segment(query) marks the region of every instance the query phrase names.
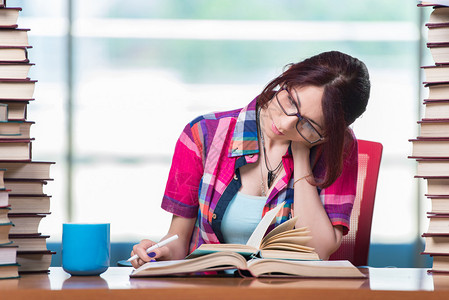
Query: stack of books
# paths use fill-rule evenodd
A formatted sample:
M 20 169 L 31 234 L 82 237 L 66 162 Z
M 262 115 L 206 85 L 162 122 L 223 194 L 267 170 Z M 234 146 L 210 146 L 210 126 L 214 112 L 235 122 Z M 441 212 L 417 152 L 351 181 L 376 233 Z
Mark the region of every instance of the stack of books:
M 6 189 L 4 182 L 4 177 L 5 169 L 0 169 L 0 279 L 6 279 L 15 278 L 19 277 L 18 271 L 17 256 L 17 250 L 18 246 L 12 244 L 12 242 L 9 238 L 10 231 L 13 225 L 8 215 L 11 209 L 9 203 L 9 190 Z
M 48 237 L 39 233 L 39 225 L 42 219 L 50 214 L 50 196 L 44 193 L 44 186 L 50 179 L 50 167 L 54 162 L 40 162 L 32 160 L 32 143 L 34 139 L 30 134 L 30 129 L 35 123 L 27 120 L 27 112 L 28 104 L 32 101 L 36 80 L 32 80 L 28 77 L 29 71 L 32 66 L 28 59 L 28 51 L 31 47 L 28 43 L 28 29 L 18 28 L 17 22 L 21 8 L 13 7 L 8 7 L 0 2 L 0 159 L 0 168 L 5 169 L 3 176 L 5 189 L 8 193 L 9 207 L 8 218 L 14 225 L 9 230 L 9 239 L 17 249 L 17 259 L 19 273 L 32 272 L 48 272 L 53 252 L 47 250 L 46 241 Z
M 446 3 L 431 2 L 421 2 L 420 6 L 432 6 L 432 11 L 426 24 L 427 30 L 427 46 L 434 61 L 434 65 L 422 67 L 425 78 L 424 85 L 428 90 L 428 96 L 423 102 L 425 107 L 423 117 L 418 123 L 420 130 L 419 137 L 410 140 L 412 144 L 412 154 L 410 158 L 416 159 L 417 163 L 416 177 L 425 179 L 427 183 L 427 191 L 426 196 L 431 200 L 431 209 L 427 214 L 429 221 L 428 230 L 422 235 L 425 239 L 425 248 L 423 254 L 430 255 L 433 259 L 433 265 L 429 271 L 435 273 L 449 273 L 449 8 Z

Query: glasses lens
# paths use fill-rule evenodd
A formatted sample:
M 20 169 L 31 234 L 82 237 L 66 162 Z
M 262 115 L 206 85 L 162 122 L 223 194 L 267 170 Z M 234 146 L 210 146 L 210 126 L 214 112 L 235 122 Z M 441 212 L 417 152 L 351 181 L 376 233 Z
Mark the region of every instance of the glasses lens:
M 298 122 L 296 126 L 297 130 L 301 135 L 302 137 L 311 143 L 317 142 L 317 141 L 321 140 L 321 136 L 320 135 L 307 119 L 303 118 Z
M 291 115 L 297 114 L 298 112 L 296 104 L 290 94 L 286 89 L 285 89 L 278 92 L 277 99 L 279 103 L 279 104 L 286 114 Z

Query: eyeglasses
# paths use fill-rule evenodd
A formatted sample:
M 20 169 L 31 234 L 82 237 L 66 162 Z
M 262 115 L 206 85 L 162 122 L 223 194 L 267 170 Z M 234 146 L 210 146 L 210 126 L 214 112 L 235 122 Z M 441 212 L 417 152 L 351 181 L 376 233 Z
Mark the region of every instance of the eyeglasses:
M 296 128 L 298 132 L 305 140 L 311 144 L 316 143 L 324 139 L 324 138 L 316 129 L 308 119 L 304 117 L 299 113 L 299 109 L 298 105 L 292 96 L 290 92 L 286 87 L 282 87 L 275 95 L 277 101 L 282 111 L 288 116 L 295 116 L 299 118 L 296 124 Z M 287 92 L 287 96 L 279 97 L 278 98 L 278 94 L 284 90 Z M 299 97 L 298 100 L 299 103 Z

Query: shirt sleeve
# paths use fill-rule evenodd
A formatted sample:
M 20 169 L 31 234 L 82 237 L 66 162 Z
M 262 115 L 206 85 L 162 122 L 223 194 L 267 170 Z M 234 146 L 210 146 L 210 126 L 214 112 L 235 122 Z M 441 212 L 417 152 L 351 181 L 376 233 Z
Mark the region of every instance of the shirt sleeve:
M 343 225 L 343 234 L 346 235 L 349 230 L 350 218 L 356 194 L 357 186 L 358 158 L 358 153 L 357 140 L 351 131 L 352 137 L 352 141 L 349 142 L 348 151 L 344 161 L 342 173 L 332 185 L 322 190 L 320 194 L 321 200 L 328 215 L 331 222 L 334 226 L 339 225 Z
M 200 148 L 196 142 L 192 132 L 192 128 L 189 123 L 184 129 L 177 141 L 167 182 L 161 206 L 166 211 L 179 216 L 189 218 L 193 218 L 197 216 L 198 212 L 198 195 L 199 185 L 202 177 L 203 169 L 202 156 Z

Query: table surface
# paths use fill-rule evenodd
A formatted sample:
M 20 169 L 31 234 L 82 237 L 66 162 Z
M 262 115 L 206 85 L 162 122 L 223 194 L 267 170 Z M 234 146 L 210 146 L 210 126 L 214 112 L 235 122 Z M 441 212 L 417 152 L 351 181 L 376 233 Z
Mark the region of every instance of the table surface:
M 309 278 L 283 279 L 261 279 L 226 277 L 199 277 L 129 278 L 132 268 L 126 267 L 112 267 L 100 276 L 71 276 L 58 267 L 52 267 L 49 274 L 36 274 L 22 275 L 21 279 L 0 280 L 1 296 L 13 299 L 57 299 L 63 296 L 64 299 L 75 299 L 81 297 L 85 299 L 131 299 L 137 297 L 152 296 L 152 299 L 187 299 L 191 298 L 200 299 L 210 299 L 212 292 L 215 299 L 248 299 L 255 295 L 259 299 L 269 299 L 281 297 L 284 299 L 297 298 L 299 294 L 312 299 L 318 299 L 329 296 L 333 299 L 356 299 L 362 297 L 369 299 L 396 299 L 400 296 L 404 299 L 437 299 L 441 297 L 449 299 L 449 275 L 433 275 L 427 273 L 427 269 L 415 268 L 372 268 L 360 269 L 369 276 L 365 279 L 313 279 Z

